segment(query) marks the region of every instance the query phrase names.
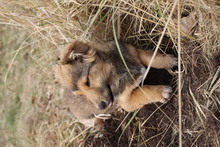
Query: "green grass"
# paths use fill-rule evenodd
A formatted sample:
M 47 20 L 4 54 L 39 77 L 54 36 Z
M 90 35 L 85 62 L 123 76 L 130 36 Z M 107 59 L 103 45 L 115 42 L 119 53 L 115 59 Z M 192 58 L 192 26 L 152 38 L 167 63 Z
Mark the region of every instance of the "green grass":
M 5 141 L 14 146 L 20 146 L 20 143 L 18 137 L 19 135 L 17 131 L 17 120 L 19 116 L 21 108 L 20 94 L 23 90 L 23 86 L 20 81 L 19 77 L 21 77 L 20 73 L 24 72 L 24 70 L 25 70 L 23 65 L 16 68 L 14 68 L 9 72 L 9 76 L 7 77 L 11 80 L 8 80 L 8 86 L 12 89 L 18 92 L 17 94 L 11 91 L 7 88 L 5 87 L 4 82 L 3 80 L 5 76 L 8 69 L 8 67 L 16 49 L 19 47 L 20 42 L 24 39 L 26 35 L 22 33 L 22 32 L 18 30 L 16 31 L 11 27 L 3 26 L 1 29 L 1 35 L 2 35 L 0 39 L 1 41 L 1 57 L 0 61 L 1 65 L 1 74 L 0 72 L 1 77 L 0 82 L 1 80 L 1 87 L 0 85 L 1 90 L 0 103 L 0 112 L 1 116 L 0 119 L 1 121 L 0 126 L 1 130 L 6 130 L 5 133 L 1 132 L 1 136 L 6 139 L 5 140 Z M 20 60 L 20 56 L 17 58 Z
M 21 146 L 18 138 L 17 137 L 18 133 L 17 135 L 17 125 L 16 127 L 17 113 L 18 115 L 21 107 L 21 103 L 19 97 L 17 97 L 14 103 L 9 106 L 10 107 L 6 109 L 6 112 L 5 117 L 6 115 L 5 122 L 6 120 L 5 126 L 6 124 L 5 128 L 11 132 L 9 133 L 13 135 L 11 136 L 10 136 L 8 140 L 9 140 L 9 142 L 15 146 Z
M 10 105 L 6 113 L 6 126 L 10 131 L 15 132 L 16 132 L 16 125 L 15 127 L 16 123 L 15 125 L 16 121 L 16 115 L 18 114 L 21 107 L 21 104 L 20 99 L 21 98 L 17 97 L 14 103 L 13 105 L 12 103 L 11 107 Z

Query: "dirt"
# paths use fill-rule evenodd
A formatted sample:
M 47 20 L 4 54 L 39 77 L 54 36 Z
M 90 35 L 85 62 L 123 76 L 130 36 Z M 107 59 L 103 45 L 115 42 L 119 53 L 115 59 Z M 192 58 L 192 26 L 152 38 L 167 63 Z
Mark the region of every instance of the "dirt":
M 129 146 L 129 144 L 132 146 L 167 146 L 172 143 L 172 146 L 176 146 L 178 142 L 177 143 L 178 139 L 177 136 L 173 138 L 173 131 L 171 125 L 172 125 L 169 119 L 175 121 L 177 114 L 177 110 L 172 104 L 172 102 L 170 102 L 166 105 L 162 106 L 163 113 L 164 112 L 167 116 L 163 115 L 158 109 L 155 113 L 154 111 L 158 108 L 153 104 L 146 106 L 139 111 L 136 117 L 136 119 L 134 119 L 130 125 L 126 130 L 122 136 L 121 140 L 120 138 L 119 146 Z M 119 137 L 121 135 L 122 129 L 118 129 L 116 133 L 115 131 L 121 122 L 121 120 L 126 116 L 122 114 L 118 114 L 117 117 L 118 122 L 114 119 L 107 120 L 106 125 L 106 132 L 103 132 L 104 136 L 100 138 L 94 138 L 94 136 L 90 136 L 88 139 L 86 144 L 89 146 L 113 146 L 113 147 L 118 145 Z M 143 127 L 140 127 L 140 120 L 143 120 L 150 116 L 153 112 L 154 113 L 144 125 Z M 131 113 L 127 119 L 126 118 L 127 122 L 131 118 L 132 114 Z M 141 133 L 143 134 L 138 134 Z M 134 138 L 131 137 L 133 136 Z

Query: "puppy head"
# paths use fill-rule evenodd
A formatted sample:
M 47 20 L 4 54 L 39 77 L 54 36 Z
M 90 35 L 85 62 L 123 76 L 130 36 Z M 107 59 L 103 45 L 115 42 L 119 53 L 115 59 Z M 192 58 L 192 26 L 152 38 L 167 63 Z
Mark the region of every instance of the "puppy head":
M 72 90 L 73 94 L 77 96 L 78 95 L 82 95 L 95 105 L 98 109 L 104 109 L 111 106 L 113 101 L 113 95 L 108 80 L 110 76 L 112 68 L 111 64 L 106 63 L 99 58 L 96 53 L 95 49 L 88 45 L 78 41 L 75 41 L 70 45 L 61 53 L 60 58 L 54 66 L 56 80 L 65 88 Z

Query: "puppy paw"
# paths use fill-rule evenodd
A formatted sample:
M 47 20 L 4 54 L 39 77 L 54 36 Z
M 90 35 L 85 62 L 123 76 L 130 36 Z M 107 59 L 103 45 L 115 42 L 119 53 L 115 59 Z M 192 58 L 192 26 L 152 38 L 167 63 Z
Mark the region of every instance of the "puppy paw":
M 167 64 L 166 68 L 171 68 L 177 66 L 178 62 L 178 58 L 177 58 L 172 55 L 166 55 L 166 57 L 164 61 L 164 62 L 168 63 Z
M 103 131 L 104 129 L 104 125 L 105 121 L 102 119 L 96 119 L 94 123 L 94 126 L 95 130 L 99 131 Z
M 163 98 L 161 102 L 164 102 L 170 98 L 172 91 L 172 87 L 170 86 L 164 86 L 162 90 L 162 94 L 161 92 L 162 98 Z

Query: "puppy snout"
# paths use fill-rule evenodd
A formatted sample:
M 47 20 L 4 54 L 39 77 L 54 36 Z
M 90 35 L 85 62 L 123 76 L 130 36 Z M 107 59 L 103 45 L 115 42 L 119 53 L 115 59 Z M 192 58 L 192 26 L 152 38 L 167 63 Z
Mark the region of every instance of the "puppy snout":
M 107 107 L 107 103 L 103 101 L 102 101 L 98 104 L 98 108 L 101 109 L 105 109 Z

